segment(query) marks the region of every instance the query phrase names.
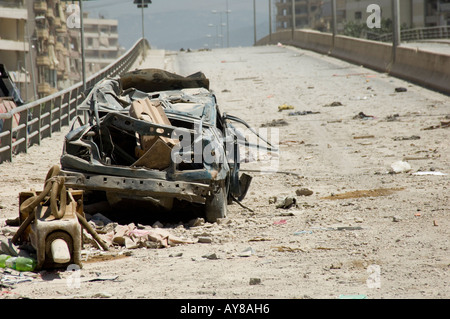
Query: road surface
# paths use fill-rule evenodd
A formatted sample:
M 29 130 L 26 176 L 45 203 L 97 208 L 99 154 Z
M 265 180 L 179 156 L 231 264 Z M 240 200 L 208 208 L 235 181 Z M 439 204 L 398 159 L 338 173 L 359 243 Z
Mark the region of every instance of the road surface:
M 80 287 L 68 286 L 71 272 L 42 272 L 32 281 L 15 284 L 10 295 L 14 297 L 43 298 L 175 298 L 212 299 L 321 298 L 332 299 L 353 296 L 371 298 L 449 298 L 450 180 L 450 130 L 440 125 L 449 121 L 450 105 L 448 97 L 395 78 L 309 51 L 289 47 L 266 46 L 262 47 L 219 49 L 212 51 L 190 52 L 151 51 L 143 67 L 160 67 L 185 75 L 200 71 L 206 74 L 217 97 L 221 111 L 240 117 L 257 130 L 279 142 L 280 154 L 258 154 L 251 150 L 245 155 L 249 162 L 241 165 L 254 178 L 243 207 L 230 204 L 228 218 L 218 223 L 187 227 L 186 220 L 176 224 L 162 223 L 170 233 L 196 241 L 200 237 L 209 238 L 209 243 L 184 244 L 162 249 L 140 248 L 132 249 L 116 248 L 116 258 L 107 261 L 87 262 L 82 266 Z M 32 187 L 40 191 L 47 170 L 59 160 L 65 130 L 44 141 L 41 146 L 31 148 L 29 153 L 16 156 L 12 162 L 0 165 L 2 179 L 1 220 L 3 239 L 15 231 L 14 227 L 4 225 L 4 220 L 18 215 L 17 194 Z M 393 173 L 391 164 L 406 161 L 410 167 L 406 172 Z M 285 198 L 294 198 L 297 204 L 290 208 L 279 208 Z M 93 256 L 96 252 L 87 245 L 86 249 Z M 114 279 L 89 281 L 97 277 Z M 397 93 L 396 88 L 407 89 Z

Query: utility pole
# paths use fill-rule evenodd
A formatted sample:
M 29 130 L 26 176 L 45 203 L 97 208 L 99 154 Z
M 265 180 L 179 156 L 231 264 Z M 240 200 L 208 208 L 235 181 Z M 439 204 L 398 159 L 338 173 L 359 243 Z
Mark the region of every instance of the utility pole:
M 337 34 L 337 13 L 336 0 L 332 0 L 332 42 L 333 48 L 335 43 L 335 38 Z
M 254 44 L 255 46 L 257 41 L 256 26 L 256 5 L 255 0 L 253 0 L 253 4 L 254 18 Z
M 269 40 L 271 43 L 272 39 L 272 4 L 271 0 L 269 0 Z
M 80 6 L 80 19 L 81 37 L 81 41 L 82 69 L 82 74 L 83 80 L 82 78 L 83 84 L 83 92 L 85 92 L 87 88 L 86 85 L 86 74 L 85 55 L 84 31 L 83 14 L 83 1 L 79 0 Z
M 393 42 L 392 47 L 393 53 L 392 51 L 393 57 L 393 62 L 395 62 L 396 58 L 396 47 L 400 45 L 401 41 L 400 19 L 400 7 L 399 0 L 394 0 L 392 1 L 393 23 Z
M 141 8 L 141 20 L 142 36 L 143 41 L 145 38 L 144 16 L 144 8 L 147 8 L 149 4 L 153 4 L 151 0 L 134 0 L 134 4 L 136 4 L 138 8 Z M 142 54 L 144 58 L 146 54 L 146 53 L 144 40 L 143 42 L 142 40 Z
M 294 40 L 295 29 L 296 25 L 296 21 L 295 4 L 295 0 L 291 0 L 292 4 L 292 40 Z

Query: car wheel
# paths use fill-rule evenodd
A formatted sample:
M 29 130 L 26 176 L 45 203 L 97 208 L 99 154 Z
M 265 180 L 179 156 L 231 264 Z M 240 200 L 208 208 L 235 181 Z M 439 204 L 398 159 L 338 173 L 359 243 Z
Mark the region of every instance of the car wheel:
M 217 193 L 211 195 L 206 198 L 205 207 L 206 218 L 207 222 L 213 223 L 217 221 L 217 219 L 221 218 L 225 218 L 227 214 L 227 199 L 228 195 L 225 187 L 220 187 Z

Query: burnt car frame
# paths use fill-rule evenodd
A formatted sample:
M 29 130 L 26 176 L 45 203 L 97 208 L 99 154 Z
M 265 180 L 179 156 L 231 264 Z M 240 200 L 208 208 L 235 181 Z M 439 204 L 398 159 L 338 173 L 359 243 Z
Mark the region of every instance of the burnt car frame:
M 133 71 L 116 78 L 105 79 L 92 88 L 79 109 L 85 116 L 77 116 L 70 131 L 66 136 L 60 163 L 67 187 L 93 192 L 103 191 L 111 205 L 125 199 L 142 202 L 167 211 L 172 209 L 175 201 L 200 204 L 207 221 L 212 222 L 227 216 L 227 206 L 232 200 L 243 201 L 252 179 L 249 175 L 240 172 L 240 156 L 239 145 L 252 146 L 230 122 L 238 122 L 251 129 L 243 120 L 220 112 L 215 95 L 209 89 L 209 81 L 201 71 L 186 77 L 158 69 L 146 69 Z M 270 143 L 262 139 L 267 145 L 267 150 L 276 151 Z M 142 147 L 149 140 L 153 145 L 146 150 Z

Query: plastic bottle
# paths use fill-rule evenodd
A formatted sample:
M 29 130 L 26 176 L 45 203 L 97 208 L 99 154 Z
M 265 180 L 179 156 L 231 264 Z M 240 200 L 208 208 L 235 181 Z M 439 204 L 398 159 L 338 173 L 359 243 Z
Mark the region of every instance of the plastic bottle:
M 11 256 L 3 254 L 1 254 L 0 257 L 0 268 L 6 268 L 6 264 L 7 258 L 8 260 Z
M 36 266 L 36 264 L 35 260 L 31 258 L 21 257 L 10 257 L 5 260 L 5 263 L 6 267 L 19 271 L 33 271 Z

